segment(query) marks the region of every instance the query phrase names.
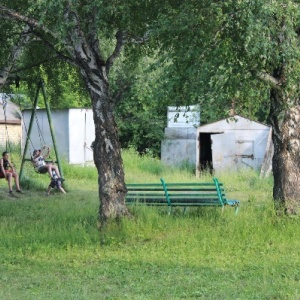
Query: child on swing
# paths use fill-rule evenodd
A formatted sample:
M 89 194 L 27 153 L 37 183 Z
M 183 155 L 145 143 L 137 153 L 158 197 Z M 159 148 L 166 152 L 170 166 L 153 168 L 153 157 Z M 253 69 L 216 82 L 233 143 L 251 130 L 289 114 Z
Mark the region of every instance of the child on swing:
M 43 174 L 48 172 L 49 175 L 52 180 L 52 173 L 54 170 L 58 177 L 57 180 L 59 180 L 63 181 L 63 179 L 61 179 L 60 173 L 56 165 L 55 165 L 51 163 L 47 163 L 46 164 L 45 159 L 49 157 L 50 152 L 50 148 L 44 146 L 42 149 L 36 150 L 33 151 L 33 156 L 32 160 L 35 168 L 37 172 Z M 42 152 L 44 152 L 45 150 L 45 154 L 43 156 Z

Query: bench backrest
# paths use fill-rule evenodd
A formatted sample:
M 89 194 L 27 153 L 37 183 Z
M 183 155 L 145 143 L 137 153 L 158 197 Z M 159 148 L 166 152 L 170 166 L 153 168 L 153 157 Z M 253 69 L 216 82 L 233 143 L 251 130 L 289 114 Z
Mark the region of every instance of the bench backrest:
M 226 204 L 225 197 L 224 189 L 215 177 L 211 183 L 199 182 L 201 183 L 166 183 L 164 179 L 161 177 L 162 186 L 163 186 L 167 201 L 169 205 L 176 203 L 186 204 L 187 203 L 198 203 L 204 205 L 211 205 L 211 204 L 223 206 Z
M 162 204 L 166 205 L 166 197 L 165 197 L 163 188 L 161 183 L 135 183 L 131 184 L 126 184 L 127 189 L 126 200 L 127 203 L 134 203 L 138 202 L 150 204 L 150 203 L 157 204 L 161 203 Z
M 126 185 L 127 189 L 126 200 L 127 203 L 137 203 L 137 202 L 149 204 L 166 204 L 170 206 L 173 205 L 213 205 L 224 206 L 226 203 L 226 199 L 223 184 L 218 182 L 217 178 L 213 178 L 213 182 L 183 183 L 166 183 L 164 179 L 160 178 L 161 183 L 135 183 Z

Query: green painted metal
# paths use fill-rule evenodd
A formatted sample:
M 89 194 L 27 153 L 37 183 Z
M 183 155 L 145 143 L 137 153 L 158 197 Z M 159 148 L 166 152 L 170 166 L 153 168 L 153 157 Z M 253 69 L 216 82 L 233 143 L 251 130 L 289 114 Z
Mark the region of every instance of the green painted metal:
M 35 98 L 34 100 L 33 109 L 31 116 L 28 130 L 25 144 L 23 153 L 19 176 L 21 180 L 23 176 L 24 164 L 27 159 L 25 157 L 26 153 L 28 149 L 28 145 L 30 140 L 30 136 L 32 129 L 32 127 L 36 110 L 37 106 L 39 92 L 41 87 L 39 84 L 38 86 Z
M 218 195 L 219 201 L 221 206 L 224 206 L 224 203 L 221 190 L 220 191 L 220 186 L 218 181 L 217 178 L 213 178 L 213 180 L 215 184 L 216 190 Z
M 218 179 L 217 178 L 213 178 L 213 180 L 216 185 L 216 186 L 218 193 L 220 200 L 221 198 L 222 203 L 224 203 L 223 206 L 225 205 L 229 205 L 235 207 L 235 215 L 239 214 L 238 213 L 239 207 L 239 201 L 237 200 L 228 200 L 223 196 L 224 192 L 225 191 L 222 191 L 220 187 L 221 185 L 218 181 Z
M 238 200 L 226 200 L 223 184 L 218 182 L 217 178 L 213 178 L 213 182 L 209 183 L 166 183 L 164 179 L 160 178 L 162 186 L 153 183 L 143 184 L 129 184 L 127 185 L 129 192 L 126 197 L 128 202 L 132 203 L 132 201 L 138 199 L 135 193 L 138 191 L 141 198 L 144 196 L 148 201 L 140 203 L 142 204 L 153 205 L 168 205 L 168 214 L 171 214 L 172 208 L 175 206 L 183 207 L 183 211 L 185 214 L 186 208 L 193 206 L 212 206 L 221 207 L 223 212 L 225 206 L 227 205 L 235 207 L 235 214 L 237 214 L 239 202 Z M 153 194 L 148 191 L 160 191 L 161 187 L 166 201 L 162 201 L 162 194 Z M 160 200 L 160 202 L 156 201 Z
M 53 144 L 56 157 L 57 164 L 62 178 L 64 177 L 59 155 L 58 154 L 57 146 L 53 126 L 51 114 L 50 106 L 46 96 L 46 94 L 43 80 L 41 80 L 41 87 L 45 105 L 48 119 L 49 126 Z
M 27 135 L 26 142 L 24 148 L 19 176 L 21 180 L 23 176 L 24 165 L 25 161 L 31 161 L 31 159 L 26 159 L 26 153 L 28 149 L 28 146 L 30 139 L 34 117 L 36 113 L 38 98 L 38 96 L 41 89 L 43 91 L 42 92 L 46 109 L 47 116 L 51 135 L 57 163 L 62 179 L 63 177 L 63 171 L 60 160 L 57 148 L 56 140 L 54 132 L 51 114 L 50 106 L 46 96 L 46 94 L 43 80 L 41 80 L 38 84 L 37 90 L 34 102 L 28 130 Z
M 167 203 L 170 207 L 171 203 L 171 202 L 167 187 L 167 186 L 163 178 L 160 178 L 160 180 L 162 184 L 164 191 L 167 202 Z

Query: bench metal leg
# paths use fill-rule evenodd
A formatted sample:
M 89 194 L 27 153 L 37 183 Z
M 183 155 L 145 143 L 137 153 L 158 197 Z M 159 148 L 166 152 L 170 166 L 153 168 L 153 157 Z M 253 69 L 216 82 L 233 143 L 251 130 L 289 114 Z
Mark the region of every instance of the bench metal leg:
M 238 213 L 239 207 L 237 206 L 235 206 L 235 215 L 239 214 Z

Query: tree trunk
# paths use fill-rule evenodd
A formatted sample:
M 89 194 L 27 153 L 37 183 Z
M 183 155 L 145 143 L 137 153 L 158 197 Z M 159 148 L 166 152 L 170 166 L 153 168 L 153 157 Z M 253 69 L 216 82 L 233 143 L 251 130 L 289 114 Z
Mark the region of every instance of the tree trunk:
M 123 162 L 121 156 L 121 149 L 118 137 L 116 125 L 114 118 L 111 101 L 104 102 L 99 99 L 93 97 L 93 109 L 95 128 L 94 157 L 94 161 L 98 171 L 99 196 L 100 202 L 99 215 L 99 219 L 102 224 L 106 222 L 109 218 L 114 219 L 118 219 L 123 216 L 129 215 L 125 202 L 126 189 L 124 179 Z
M 109 219 L 114 219 L 118 220 L 122 217 L 130 215 L 126 206 L 125 201 L 126 189 L 124 177 L 123 163 L 121 155 L 121 147 L 119 141 L 116 123 L 114 117 L 114 103 L 109 93 L 109 85 L 107 80 L 106 67 L 100 65 L 96 58 L 98 54 L 86 44 L 77 48 L 76 60 L 87 86 L 92 102 L 94 123 L 95 125 L 95 140 L 93 144 L 94 156 L 94 162 L 98 171 L 98 180 L 100 205 L 99 208 L 99 216 L 100 226 L 104 225 Z
M 300 106 L 298 105 L 298 101 L 288 107 L 287 106 L 291 101 L 280 90 L 272 89 L 271 92 L 271 106 L 270 117 L 273 127 L 273 141 L 274 145 L 273 166 L 274 185 L 273 190 L 273 196 L 276 204 L 284 208 L 287 214 L 294 214 L 299 213 L 300 203 L 300 176 L 299 172 L 300 168 Z

